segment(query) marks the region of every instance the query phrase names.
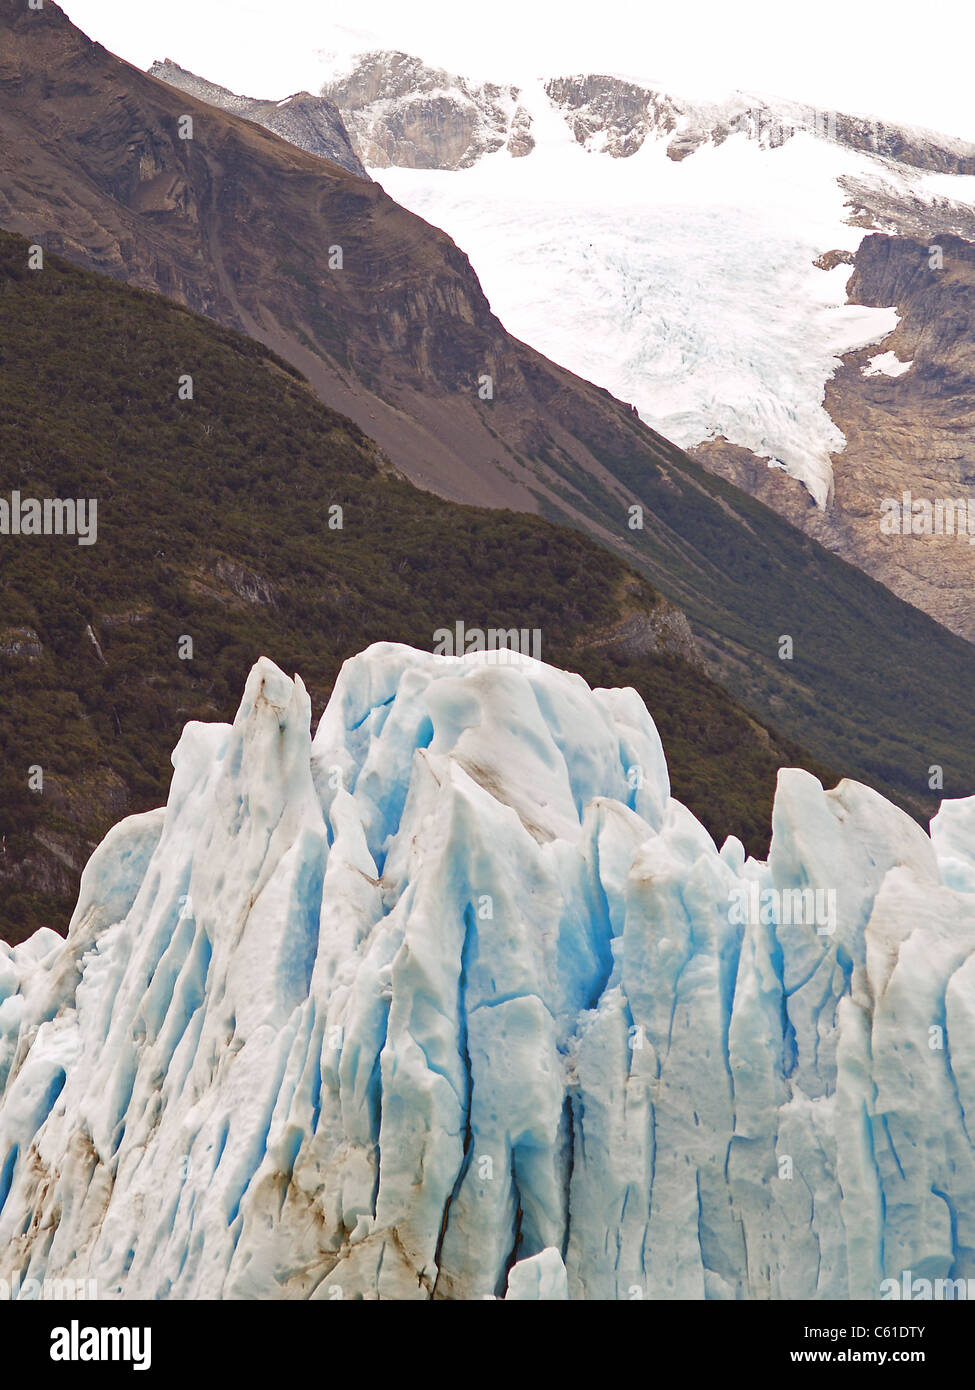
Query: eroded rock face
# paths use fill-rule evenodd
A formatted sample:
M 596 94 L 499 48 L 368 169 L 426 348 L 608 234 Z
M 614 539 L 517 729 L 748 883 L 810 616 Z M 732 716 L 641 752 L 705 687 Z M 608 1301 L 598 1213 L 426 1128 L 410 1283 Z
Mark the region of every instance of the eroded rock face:
M 553 103 L 560 108 L 578 143 L 595 152 L 606 153 L 616 158 L 624 158 L 636 153 L 651 132 L 668 134 L 675 131 L 681 112 L 670 98 L 632 83 L 605 76 L 588 75 L 550 79 L 545 85 L 545 91 Z
M 765 148 L 778 148 L 801 131 L 902 166 L 955 174 L 975 173 L 975 145 L 931 132 L 739 92 L 720 101 L 699 101 L 611 75 L 590 73 L 550 77 L 544 81 L 544 96 L 560 112 L 578 143 L 590 151 L 624 159 L 636 154 L 648 139 L 666 139 L 668 157 L 680 162 L 707 144 L 720 145 L 732 134 L 741 133 Z M 361 160 L 369 167 L 463 169 L 505 145 L 517 157 L 531 152 L 534 144 L 528 132 L 532 117 L 518 99 L 523 95 L 515 85 L 473 82 L 399 51 L 375 51 L 357 57 L 349 71 L 325 83 L 321 93 L 340 110 Z
M 633 611 L 624 615 L 611 629 L 591 635 L 586 642 L 587 647 L 604 648 L 629 661 L 638 661 L 663 653 L 677 657 L 706 672 L 708 666 L 686 616 L 678 607 L 659 597 L 651 612 Z
M 205 102 L 253 121 L 308 152 L 327 159 L 362 177 L 367 177 L 361 162 L 355 153 L 339 112 L 327 98 L 303 91 L 276 102 L 242 96 L 185 70 L 170 60 L 156 61 L 149 70 L 149 74 Z
M 883 499 L 902 500 L 905 490 L 920 502 L 975 497 L 975 244 L 943 235 L 936 247 L 912 238 L 871 235 L 861 244 L 848 288 L 851 302 L 870 305 L 893 302 L 901 316 L 897 330 L 879 346 L 893 355 L 877 373 L 863 360 L 875 358 L 879 348 L 849 357 L 827 389 L 826 407 L 847 437 L 847 448 L 835 459 L 836 509 L 855 537 L 858 563 L 899 594 L 969 640 L 975 640 L 975 545 L 969 535 L 885 534 L 880 528 Z M 896 362 L 912 364 L 900 375 Z
M 846 448 L 833 456 L 834 493 L 825 512 L 813 507 L 796 482 L 745 451 L 718 439 L 691 451 L 711 469 L 761 499 L 810 535 L 961 636 L 975 642 L 975 548 L 967 531 L 924 535 L 924 504 L 953 502 L 964 508 L 967 529 L 968 499 L 975 499 L 975 244 L 941 232 L 936 243 L 909 236 L 867 235 L 857 251 L 848 288 L 850 302 L 872 306 L 895 305 L 900 316 L 898 327 L 881 344 L 847 355 L 826 389 L 825 407 L 846 438 Z M 910 493 L 908 535 L 882 528 L 884 501 L 903 503 L 904 493 Z
M 530 150 L 527 112 L 517 110 L 517 87 L 472 83 L 459 76 L 426 65 L 419 59 L 400 52 L 377 52 L 362 56 L 350 73 L 323 85 L 322 93 L 340 109 L 360 157 L 367 166 L 456 169 L 468 167 L 482 157 L 513 141 L 512 153 L 523 154 Z
M 506 148 L 513 157 L 523 157 L 531 153 L 534 148 L 535 142 L 531 132 L 532 123 L 530 114 L 524 107 L 518 106 L 513 117 Z

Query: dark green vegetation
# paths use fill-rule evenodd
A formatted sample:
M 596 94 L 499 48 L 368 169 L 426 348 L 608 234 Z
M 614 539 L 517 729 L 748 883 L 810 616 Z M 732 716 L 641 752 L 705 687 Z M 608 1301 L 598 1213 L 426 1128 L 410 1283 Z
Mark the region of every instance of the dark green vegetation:
M 163 803 L 170 773 L 169 754 L 186 719 L 232 719 L 250 666 L 261 653 L 305 678 L 318 716 L 342 661 L 374 640 L 399 640 L 430 649 L 436 628 L 453 625 L 541 628 L 545 660 L 580 672 L 592 684 L 634 685 L 651 709 L 667 748 L 674 790 L 719 838 L 734 832 L 756 853 L 765 851 L 776 767 L 800 762 L 825 779 L 830 773 L 757 724 L 720 688 L 676 653 L 634 661 L 592 644 L 626 616 L 655 610 L 658 596 L 619 559 L 575 531 L 522 515 L 447 504 L 394 477 L 360 430 L 320 404 L 301 377 L 259 345 L 152 294 L 131 290 L 48 256 L 43 272 L 28 271 L 26 242 L 0 231 L 0 496 L 98 498 L 98 541 L 87 548 L 68 536 L 0 536 L 0 936 L 14 941 L 43 923 L 64 930 L 86 854 L 120 815 Z M 178 378 L 193 374 L 194 401 L 177 399 Z M 28 789 L 28 767 L 44 769 L 43 793 Z M 343 507 L 344 529 L 328 529 L 329 507 Z M 179 659 L 179 639 L 193 637 L 193 660 Z

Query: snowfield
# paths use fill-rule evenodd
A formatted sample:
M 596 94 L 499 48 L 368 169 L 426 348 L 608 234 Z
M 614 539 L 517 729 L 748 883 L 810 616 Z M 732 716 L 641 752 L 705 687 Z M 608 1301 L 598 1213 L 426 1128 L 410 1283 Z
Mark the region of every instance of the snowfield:
M 306 690 L 263 658 L 252 671 L 235 724 L 186 726 L 166 808 L 122 821 L 88 863 L 66 942 L 46 930 L 0 956 L 0 1279 L 93 1278 L 102 1298 L 875 1298 L 885 1276 L 975 1276 L 975 798 L 943 806 L 931 837 L 874 791 L 847 781 L 828 793 L 805 771 L 780 773 L 769 862 L 748 860 L 734 839 L 719 848 L 670 791 L 662 748 L 651 718 L 633 690 L 601 690 L 526 657 L 441 657 L 382 643 L 346 663 L 314 739 Z

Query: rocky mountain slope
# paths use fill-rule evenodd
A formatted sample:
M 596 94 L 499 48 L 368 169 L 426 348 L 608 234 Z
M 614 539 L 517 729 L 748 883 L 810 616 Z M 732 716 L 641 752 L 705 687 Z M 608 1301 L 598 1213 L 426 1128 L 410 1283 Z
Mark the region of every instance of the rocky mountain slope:
M 361 60 L 350 74 L 328 85 L 328 97 L 342 113 L 354 144 L 366 164 L 379 168 L 392 166 L 453 169 L 469 167 L 483 155 L 504 148 L 515 158 L 531 152 L 532 143 L 527 112 L 519 104 L 516 86 L 474 82 L 426 65 L 421 60 L 402 53 L 377 53 Z
M 397 205 L 381 188 L 134 69 L 87 40 L 52 2 L 37 12 L 0 0 L 0 222 L 92 269 L 172 297 L 269 345 L 306 376 L 322 399 L 356 421 L 412 480 L 461 501 L 525 508 L 585 529 L 643 571 L 659 592 L 685 612 L 711 673 L 748 709 L 823 762 L 855 772 L 922 813 L 932 807 L 932 768 L 940 767 L 945 789 L 964 793 L 974 783 L 975 721 L 959 691 L 967 687 L 971 650 L 808 539 L 755 500 L 719 479 L 639 421 L 633 410 L 513 338 L 493 312 L 466 257 L 449 237 Z M 528 157 L 496 152 L 511 167 L 530 169 L 538 144 Z M 891 314 L 865 307 L 855 313 L 871 325 Z M 689 160 L 663 162 L 678 172 L 705 158 L 702 151 Z M 181 139 L 181 116 L 193 114 L 193 139 Z M 485 160 L 448 176 L 462 180 L 486 167 Z M 699 340 L 711 354 L 720 324 Z M 567 136 L 581 160 L 597 159 Z
M 810 134 L 848 149 L 922 170 L 965 175 L 975 174 L 975 145 L 935 132 L 742 92 L 712 102 L 687 98 L 653 85 L 611 75 L 589 73 L 540 79 L 539 86 L 578 144 L 590 152 L 625 159 L 637 153 L 647 141 L 664 140 L 667 157 L 678 162 L 707 147 L 717 147 L 739 132 L 765 148 L 777 148 L 799 135 Z M 528 86 L 473 81 L 425 64 L 420 58 L 397 51 L 375 50 L 354 56 L 321 89 L 339 107 L 365 164 L 372 167 L 462 168 L 503 147 L 518 155 L 532 152 L 531 127 L 545 115 L 524 104 L 536 95 Z M 520 129 L 529 137 L 517 151 L 510 146 Z M 452 129 L 452 139 L 440 141 L 443 126 Z M 404 129 L 412 130 L 411 141 L 403 147 Z
M 447 230 L 468 250 L 496 309 L 515 332 L 568 366 L 636 404 L 643 418 L 833 550 L 970 640 L 975 639 L 970 547 L 937 537 L 893 541 L 880 531 L 883 501 L 905 493 L 928 500 L 965 497 L 972 466 L 971 320 L 967 288 L 975 236 L 975 146 L 945 135 L 744 94 L 711 103 L 689 101 L 656 86 L 595 74 L 555 78 L 506 92 L 506 125 L 462 78 L 434 72 L 399 53 L 365 53 L 326 86 L 380 180 L 398 200 Z M 444 103 L 492 139 L 471 139 L 462 156 L 442 157 L 426 91 L 434 80 Z M 516 108 L 532 139 L 530 158 L 515 163 L 502 152 Z M 880 237 L 898 239 L 896 274 L 878 275 Z M 414 149 L 404 155 L 395 132 L 411 121 Z M 419 170 L 462 170 L 449 179 Z M 891 352 L 897 376 L 883 371 Z
M 48 256 L 43 272 L 29 270 L 27 242 L 0 232 L 0 938 L 18 940 L 39 925 L 66 927 L 81 871 L 96 843 L 122 815 L 159 806 L 165 797 L 171 749 L 187 719 L 230 717 L 250 663 L 262 652 L 304 672 L 317 719 L 344 659 L 372 638 L 396 638 L 430 650 L 458 628 L 520 642 L 596 684 L 630 683 L 656 708 L 678 789 L 718 836 L 731 832 L 762 852 L 778 766 L 800 762 L 824 777 L 825 768 L 756 720 L 709 679 L 685 618 L 641 577 L 581 533 L 533 517 L 461 507 L 419 491 L 395 475 L 375 444 L 317 400 L 302 377 L 257 343 L 154 295 L 138 292 Z M 9 534 L 13 497 L 94 499 L 98 526 L 91 546 L 64 535 Z M 178 385 L 186 365 L 192 366 L 193 399 L 180 399 Z
M 924 237 L 870 233 L 858 247 L 847 289 L 851 303 L 897 305 L 898 328 L 877 347 L 848 355 L 827 385 L 824 406 L 843 433 L 846 447 L 833 460 L 834 491 L 825 513 L 811 507 L 803 490 L 744 451 L 717 440 L 694 451 L 706 465 L 758 497 L 821 542 L 970 641 L 975 641 L 975 274 L 975 243 L 941 228 L 926 227 Z M 936 533 L 934 507 L 950 503 L 953 530 Z M 894 503 L 902 510 L 897 530 L 885 524 Z
M 740 843 L 717 847 L 670 790 L 659 736 L 634 691 L 600 690 L 525 657 L 509 668 L 382 643 L 346 664 L 313 740 L 306 689 L 266 660 L 253 667 L 234 724 L 190 724 L 176 749 L 168 806 L 117 825 L 88 864 L 67 942 L 44 931 L 14 950 L 0 946 L 0 1279 L 94 1279 L 101 1298 L 519 1299 L 877 1299 L 911 1281 L 975 1278 L 975 1052 L 975 800 L 946 803 L 928 835 L 878 794 L 849 781 L 829 792 L 798 770 L 780 774 L 768 862 L 746 860 Z
M 265 101 L 239 95 L 184 70 L 169 59 L 152 64 L 150 75 L 187 92 L 199 100 L 235 114 L 260 125 L 310 153 L 335 163 L 355 174 L 366 178 L 364 167 L 352 148 L 346 128 L 336 107 L 325 98 L 303 91 L 278 101 Z

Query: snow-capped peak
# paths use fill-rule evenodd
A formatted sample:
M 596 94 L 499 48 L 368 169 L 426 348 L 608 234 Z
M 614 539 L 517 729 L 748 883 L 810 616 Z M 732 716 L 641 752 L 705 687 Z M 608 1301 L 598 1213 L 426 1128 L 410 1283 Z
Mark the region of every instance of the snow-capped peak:
M 402 53 L 373 52 L 357 59 L 322 90 L 339 108 L 362 159 L 396 200 L 447 231 L 469 255 L 495 311 L 510 331 L 562 364 L 635 405 L 645 420 L 685 448 L 719 435 L 799 477 L 820 507 L 827 506 L 833 487 L 832 460 L 846 441 L 823 407 L 825 387 L 844 353 L 882 342 L 898 324 L 895 310 L 846 304 L 848 263 L 871 224 L 887 230 L 899 207 L 935 209 L 947 196 L 972 201 L 975 146 L 905 126 L 741 92 L 714 99 L 688 99 L 658 86 L 594 73 L 534 79 L 515 84 L 473 83 Z M 828 253 L 844 253 L 826 269 L 819 264 Z

